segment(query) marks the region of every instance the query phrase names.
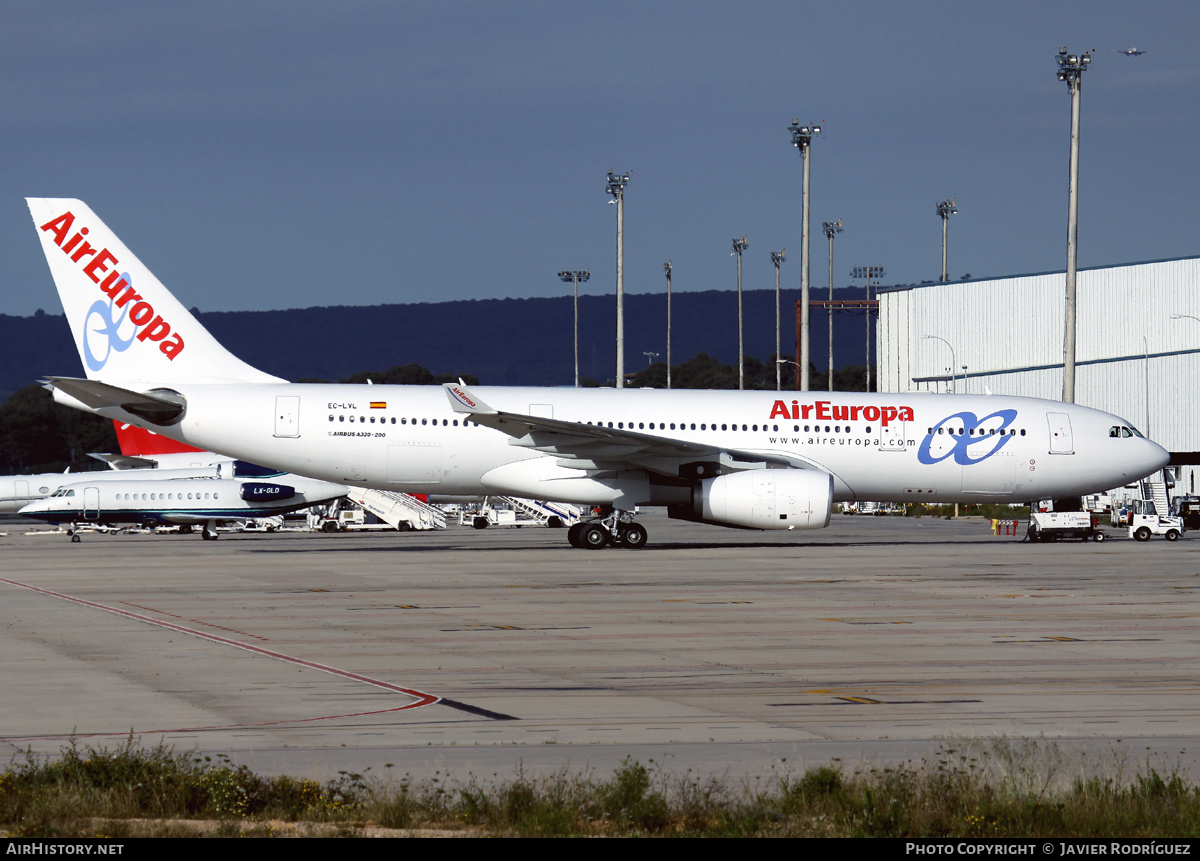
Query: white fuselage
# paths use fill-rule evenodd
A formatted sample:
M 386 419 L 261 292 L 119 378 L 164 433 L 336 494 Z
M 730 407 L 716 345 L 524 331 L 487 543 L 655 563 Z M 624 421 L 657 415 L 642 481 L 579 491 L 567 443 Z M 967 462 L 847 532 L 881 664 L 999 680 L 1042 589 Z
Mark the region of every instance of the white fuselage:
M 113 482 L 125 482 L 134 478 L 159 480 L 173 478 L 216 477 L 220 471 L 217 465 L 186 467 L 174 469 L 103 470 L 89 472 L 69 473 L 55 473 L 6 476 L 0 477 L 0 512 L 9 513 L 17 512 L 32 502 L 48 497 L 62 487 L 82 483 L 95 484 Z
M 91 481 L 82 475 L 72 484 L 62 486 L 51 496 L 34 501 L 19 510 L 22 515 L 55 523 L 154 524 L 159 523 L 194 524 L 225 520 L 268 517 L 336 499 L 349 491 L 345 485 L 284 474 L 265 477 L 224 478 L 214 475 L 171 478 L 147 476 L 137 478 L 136 473 L 156 471 L 138 470 L 120 480 Z
M 988 395 L 890 394 L 478 387 L 471 390 L 496 410 L 627 430 L 633 433 L 791 459 L 797 466 L 820 469 L 834 476 L 834 500 L 1015 502 L 1076 495 L 1124 485 L 1164 466 L 1169 454 L 1153 442 L 1119 429 L 1129 425 L 1124 419 L 1089 408 L 1045 400 Z M 323 480 L 415 493 L 454 494 L 502 493 L 580 503 L 606 503 L 602 476 L 590 478 L 579 467 L 527 447 L 452 410 L 442 387 L 248 383 L 175 385 L 188 404 L 181 423 L 155 430 L 192 445 Z M 678 502 L 678 488 L 663 488 L 652 479 L 639 505 Z

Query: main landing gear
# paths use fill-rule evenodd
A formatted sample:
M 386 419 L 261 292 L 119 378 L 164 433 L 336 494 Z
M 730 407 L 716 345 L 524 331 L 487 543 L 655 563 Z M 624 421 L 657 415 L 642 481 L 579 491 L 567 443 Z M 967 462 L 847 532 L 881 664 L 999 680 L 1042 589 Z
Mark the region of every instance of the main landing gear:
M 597 519 L 576 523 L 569 528 L 567 538 L 572 547 L 598 550 L 610 544 L 630 549 L 640 549 L 647 544 L 648 534 L 644 526 L 632 520 L 631 512 L 613 511 Z

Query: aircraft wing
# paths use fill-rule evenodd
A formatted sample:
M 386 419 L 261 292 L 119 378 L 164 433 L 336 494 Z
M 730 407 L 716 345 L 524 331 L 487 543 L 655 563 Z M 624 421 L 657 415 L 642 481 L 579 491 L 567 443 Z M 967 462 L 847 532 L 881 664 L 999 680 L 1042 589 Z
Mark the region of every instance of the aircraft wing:
M 497 430 L 510 436 L 509 444 L 556 456 L 561 466 L 594 472 L 618 469 L 639 468 L 670 477 L 691 476 L 686 467 L 699 461 L 718 462 L 725 471 L 765 468 L 817 468 L 810 462 L 778 455 L 704 444 L 627 430 L 565 421 L 492 409 L 461 384 L 443 384 L 454 412 L 468 416 L 471 421 Z

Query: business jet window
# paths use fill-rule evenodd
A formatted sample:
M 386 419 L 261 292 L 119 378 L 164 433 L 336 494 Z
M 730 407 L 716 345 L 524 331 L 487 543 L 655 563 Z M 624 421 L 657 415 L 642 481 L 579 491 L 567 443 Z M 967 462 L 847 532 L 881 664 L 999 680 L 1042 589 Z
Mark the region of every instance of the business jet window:
M 330 415 L 329 416 L 329 421 L 332 422 L 336 419 L 335 418 L 332 414 Z

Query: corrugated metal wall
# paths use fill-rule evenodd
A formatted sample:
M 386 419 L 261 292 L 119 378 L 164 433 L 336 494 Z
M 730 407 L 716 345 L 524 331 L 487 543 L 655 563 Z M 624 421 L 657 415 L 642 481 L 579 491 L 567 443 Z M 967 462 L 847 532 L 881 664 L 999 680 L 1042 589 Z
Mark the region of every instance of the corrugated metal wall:
M 880 389 L 887 391 L 928 390 L 949 392 L 953 347 L 957 391 L 1006 393 L 1059 400 L 1062 396 L 1063 329 L 1065 272 L 932 285 L 880 292 L 877 338 Z M 1200 257 L 1078 271 L 1076 402 L 1121 415 L 1171 451 L 1200 452 L 1200 320 L 1171 318 L 1174 313 L 1200 316 Z M 1194 479 L 1184 467 L 1181 485 L 1187 490 Z M 943 337 L 948 344 L 925 336 Z

